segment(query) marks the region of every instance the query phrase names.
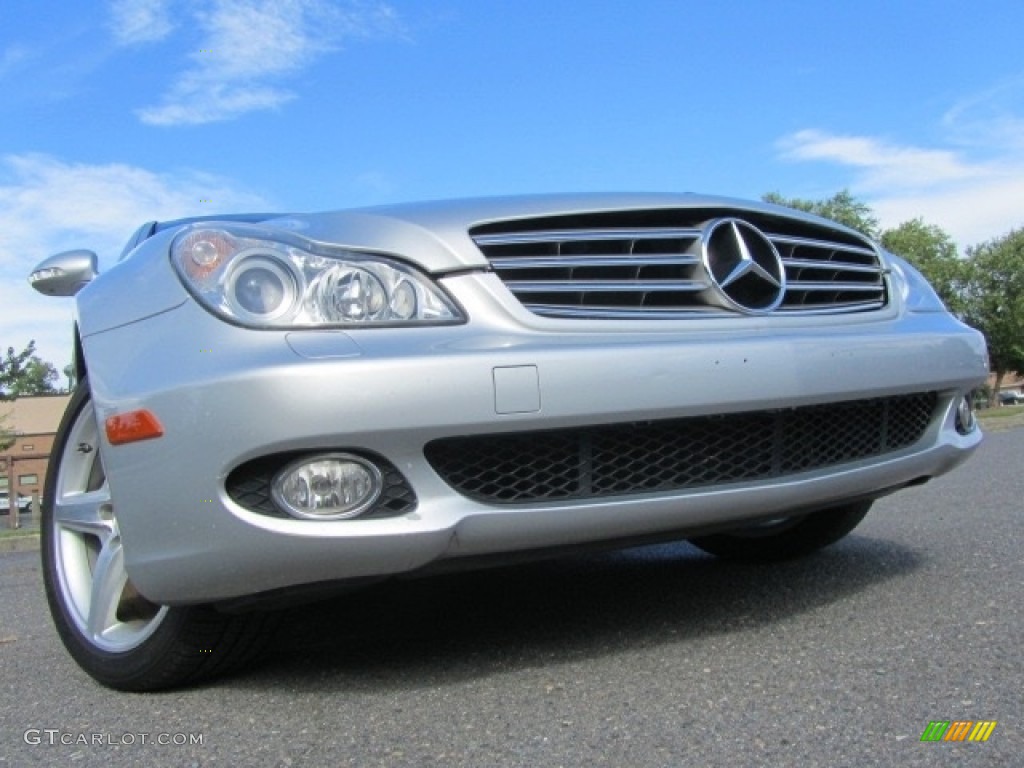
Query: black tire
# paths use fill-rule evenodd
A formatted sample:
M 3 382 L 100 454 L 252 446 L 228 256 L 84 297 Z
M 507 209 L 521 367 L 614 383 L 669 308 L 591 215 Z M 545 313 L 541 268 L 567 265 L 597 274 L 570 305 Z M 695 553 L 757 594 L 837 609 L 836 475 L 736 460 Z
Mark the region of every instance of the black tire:
M 865 517 L 874 502 L 868 501 L 857 502 L 793 517 L 780 518 L 723 533 L 691 538 L 690 542 L 704 551 L 724 559 L 753 562 L 767 562 L 791 559 L 808 555 L 836 542 L 852 531 Z
M 42 569 L 48 603 L 57 630 L 70 655 L 92 678 L 111 688 L 134 691 L 154 690 L 190 684 L 237 667 L 256 655 L 269 635 L 269 615 L 229 616 L 205 606 L 171 607 L 151 603 L 136 591 L 127 576 L 117 523 L 116 505 L 109 493 L 99 449 L 99 432 L 87 381 L 83 379 L 76 389 L 58 431 L 46 477 L 40 525 Z

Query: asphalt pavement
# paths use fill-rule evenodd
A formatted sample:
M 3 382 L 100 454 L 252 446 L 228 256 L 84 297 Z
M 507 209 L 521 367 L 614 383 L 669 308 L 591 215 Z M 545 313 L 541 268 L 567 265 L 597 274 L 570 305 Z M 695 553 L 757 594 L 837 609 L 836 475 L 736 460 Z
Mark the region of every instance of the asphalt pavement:
M 882 500 L 852 536 L 814 557 L 787 564 L 757 567 L 723 564 L 682 543 L 383 586 L 295 612 L 284 622 L 267 662 L 200 688 L 149 695 L 113 693 L 96 685 L 70 661 L 52 628 L 43 599 L 37 553 L 0 554 L 0 765 L 160 766 L 588 766 L 851 766 L 1024 766 L 1024 641 L 1022 517 L 1024 513 L 1024 428 L 991 434 L 971 462 L 946 477 Z M 996 722 L 987 742 L 920 740 L 930 722 Z

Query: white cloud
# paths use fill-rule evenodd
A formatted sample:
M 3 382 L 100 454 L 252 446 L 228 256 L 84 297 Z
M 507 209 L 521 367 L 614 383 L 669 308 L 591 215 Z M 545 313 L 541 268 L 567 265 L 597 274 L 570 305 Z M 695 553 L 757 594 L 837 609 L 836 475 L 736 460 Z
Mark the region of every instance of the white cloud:
M 1018 165 L 1015 173 L 1002 177 L 993 177 L 966 184 L 932 190 L 923 190 L 913 193 L 867 197 L 868 201 L 878 216 L 883 227 L 893 227 L 912 218 L 921 217 L 928 223 L 938 225 L 956 241 L 961 250 L 1004 235 L 1013 229 L 1024 227 L 1024 165 Z
M 814 130 L 802 130 L 785 138 L 779 143 L 785 158 L 797 160 L 815 160 L 830 161 L 860 169 L 856 184 L 860 188 L 868 190 L 899 188 L 914 188 L 926 185 L 979 178 L 992 174 L 992 169 L 965 163 L 955 152 L 949 150 L 929 149 L 897 145 L 872 137 L 834 135 Z
M 113 263 L 129 235 L 145 221 L 171 219 L 212 212 L 272 209 L 267 201 L 224 178 L 192 170 L 164 174 L 125 164 L 92 165 L 67 162 L 42 154 L 21 154 L 0 158 L 0 347 L 17 346 L 19 350 L 32 338 L 37 339 L 40 357 L 62 367 L 70 357 L 70 302 L 38 296 L 28 285 L 25 277 L 35 264 L 52 253 L 73 248 L 90 248 L 101 255 L 101 271 Z
M 73 345 L 72 337 L 73 319 L 71 301 L 45 297 L 30 289 L 22 276 L 12 277 L 2 276 L 0 280 L 0 305 L 3 309 L 0 321 L 0 354 L 4 354 L 12 346 L 17 354 L 33 339 L 36 343 L 36 353 L 42 360 L 52 363 L 59 372 L 71 361 Z
M 260 85 L 238 85 L 222 82 L 203 83 L 203 78 L 188 78 L 179 82 L 168 95 L 161 106 L 143 109 L 136 112 L 143 123 L 154 125 L 176 125 L 199 124 L 229 120 L 251 111 L 278 108 L 294 98 L 294 94 L 288 90 Z
M 320 0 L 214 0 L 211 8 L 195 11 L 195 23 L 201 31 L 201 42 L 189 57 L 190 65 L 170 88 L 160 104 L 139 110 L 137 114 L 144 123 L 155 125 L 199 124 L 227 120 L 254 110 L 273 109 L 294 98 L 294 93 L 276 83 L 296 74 L 326 52 L 333 50 L 345 39 L 393 31 L 397 28 L 397 16 L 389 6 L 379 2 L 349 2 L 342 4 Z
M 948 110 L 942 119 L 942 126 L 954 142 L 973 150 L 990 151 L 994 147 L 1003 152 L 1009 151 L 1024 152 L 1024 75 L 1001 82 L 979 93 L 973 94 L 963 99 Z
M 116 42 L 121 45 L 133 45 L 158 41 L 167 37 L 174 29 L 169 0 L 111 0 L 109 8 L 109 28 Z
M 783 158 L 796 161 L 830 163 L 850 170 L 847 186 L 873 208 L 883 227 L 891 227 L 918 216 L 948 232 L 962 249 L 1006 234 L 1009 230 L 1024 226 L 1024 91 L 1024 75 L 1003 80 L 982 91 L 965 96 L 943 114 L 935 126 L 944 138 L 938 146 L 901 145 L 875 136 L 841 135 L 815 130 L 803 130 L 783 138 L 777 145 Z
M 30 251 L 38 255 L 41 240 L 48 249 L 71 241 L 71 247 L 86 245 L 100 252 L 116 253 L 132 230 L 146 220 L 175 218 L 217 211 L 267 208 L 267 203 L 258 196 L 239 189 L 230 181 L 213 175 L 191 170 L 174 173 L 157 173 L 141 167 L 115 163 L 100 165 L 68 163 L 41 153 L 5 156 L 0 163 L 0 269 L 23 262 Z
M 945 230 L 962 248 L 1003 235 L 1010 229 L 1024 225 L 1024 210 L 1019 202 L 1024 199 L 1024 148 L 997 142 L 986 144 L 983 161 L 971 158 L 980 153 L 961 146 L 936 148 L 897 144 L 872 136 L 837 135 L 815 130 L 803 130 L 783 138 L 778 144 L 782 158 L 796 161 L 832 163 L 852 169 L 848 187 L 874 209 L 883 228 L 896 226 L 906 220 L 918 217 Z

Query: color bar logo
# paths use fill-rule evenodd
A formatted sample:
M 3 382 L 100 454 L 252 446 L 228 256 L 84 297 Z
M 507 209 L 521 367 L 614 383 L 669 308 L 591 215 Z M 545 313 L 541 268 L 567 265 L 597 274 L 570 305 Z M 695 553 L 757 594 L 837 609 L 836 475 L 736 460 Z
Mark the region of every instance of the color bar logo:
M 931 721 L 923 732 L 920 741 L 936 742 L 941 741 L 952 741 L 961 742 L 965 741 L 978 742 L 983 742 L 988 740 L 997 724 L 997 721 Z

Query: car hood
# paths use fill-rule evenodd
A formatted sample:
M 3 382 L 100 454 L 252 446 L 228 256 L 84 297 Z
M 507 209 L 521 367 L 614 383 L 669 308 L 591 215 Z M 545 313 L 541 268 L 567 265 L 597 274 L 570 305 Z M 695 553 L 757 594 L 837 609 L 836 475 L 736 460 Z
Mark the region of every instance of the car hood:
M 183 226 L 220 223 L 252 226 L 273 237 L 275 233 L 296 236 L 321 245 L 393 256 L 436 276 L 470 270 L 490 270 L 489 262 L 470 234 L 486 226 L 486 232 L 528 230 L 647 226 L 632 222 L 658 220 L 672 227 L 698 227 L 718 217 L 739 216 L 762 228 L 805 231 L 817 239 L 831 231 L 839 241 L 876 248 L 864 235 L 830 221 L 778 205 L 696 194 L 607 193 L 513 196 L 425 202 L 316 213 L 263 213 L 212 215 L 143 225 L 129 243 L 123 259 L 76 295 L 79 325 L 83 337 L 167 311 L 186 302 L 189 295 L 175 274 L 167 256 L 172 240 Z
M 284 230 L 322 244 L 390 254 L 415 263 L 428 272 L 437 273 L 489 266 L 487 260 L 471 239 L 470 230 L 489 224 L 552 217 L 636 211 L 679 210 L 707 211 L 707 218 L 745 213 L 804 220 L 863 240 L 858 233 L 817 217 L 771 204 L 692 194 L 630 194 L 533 195 L 437 201 L 308 214 L 287 214 L 266 219 L 260 225 L 271 229 Z

